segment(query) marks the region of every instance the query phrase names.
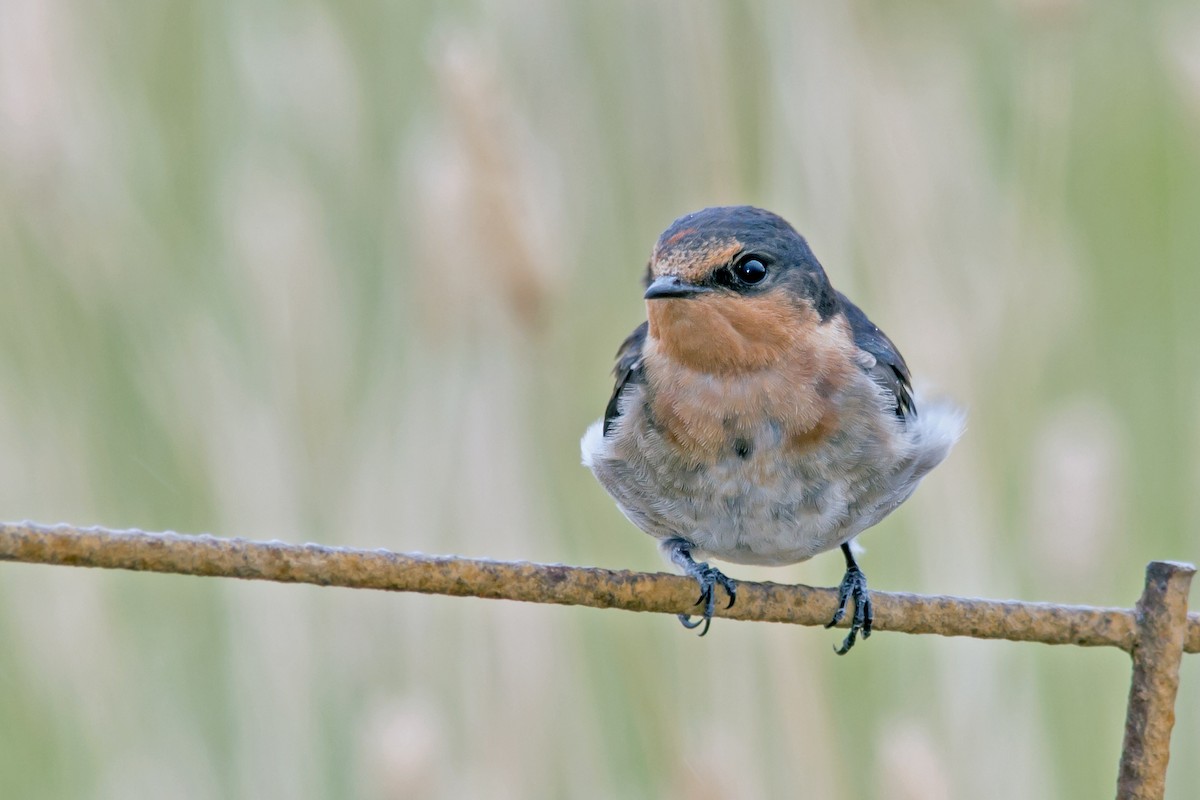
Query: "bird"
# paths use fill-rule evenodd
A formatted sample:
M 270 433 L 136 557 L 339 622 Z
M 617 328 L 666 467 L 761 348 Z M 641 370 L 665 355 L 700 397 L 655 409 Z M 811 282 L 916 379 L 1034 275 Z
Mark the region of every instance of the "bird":
M 835 289 L 803 236 L 778 214 L 745 205 L 704 208 L 676 219 L 658 238 L 646 269 L 644 297 L 647 317 L 617 350 L 614 388 L 602 417 L 587 429 L 581 441 L 582 459 L 630 522 L 657 539 L 665 558 L 699 584 L 701 615 L 678 614 L 683 626 L 707 634 L 716 606 L 718 585 L 735 604 L 737 584 L 706 559 L 735 564 L 781 566 L 805 561 L 820 553 L 840 548 L 847 564 L 830 628 L 845 618 L 850 600 L 855 604 L 849 630 L 836 652 L 841 656 L 872 633 L 873 611 L 866 578 L 851 546 L 858 534 L 878 523 L 910 497 L 923 477 L 944 460 L 964 429 L 965 413 L 950 400 L 925 400 L 914 392 L 909 367 L 893 342 L 846 296 Z

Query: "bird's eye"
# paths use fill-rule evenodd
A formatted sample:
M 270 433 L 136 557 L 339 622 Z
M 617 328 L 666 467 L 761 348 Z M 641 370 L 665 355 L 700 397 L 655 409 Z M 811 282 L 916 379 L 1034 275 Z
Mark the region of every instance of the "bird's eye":
M 747 257 L 732 266 L 732 270 L 734 275 L 742 282 L 746 284 L 756 284 L 762 281 L 767 275 L 767 268 L 763 262 L 758 258 L 752 257 Z

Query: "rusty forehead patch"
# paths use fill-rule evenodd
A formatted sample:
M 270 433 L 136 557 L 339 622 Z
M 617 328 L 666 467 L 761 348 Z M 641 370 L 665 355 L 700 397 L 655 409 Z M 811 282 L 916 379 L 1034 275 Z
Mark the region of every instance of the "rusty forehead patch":
M 698 232 L 696 228 L 686 228 L 679 231 L 666 240 L 663 244 L 665 246 L 670 246 L 676 244 L 686 237 Z
M 713 272 L 728 264 L 744 247 L 740 241 L 731 237 L 684 241 L 695 230 L 685 230 L 675 234 L 655 248 L 652 269 L 654 276 L 674 275 L 689 281 L 698 281 L 707 277 Z

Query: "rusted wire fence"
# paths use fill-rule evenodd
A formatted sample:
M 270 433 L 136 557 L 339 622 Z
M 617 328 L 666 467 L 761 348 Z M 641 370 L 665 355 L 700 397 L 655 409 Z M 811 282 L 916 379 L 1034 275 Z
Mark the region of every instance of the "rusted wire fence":
M 0 523 L 0 560 L 437 594 L 675 614 L 694 612 L 695 581 L 675 575 L 422 555 L 175 534 L 21 523 Z M 876 631 L 1120 648 L 1132 655 L 1133 670 L 1117 795 L 1119 800 L 1163 798 L 1181 655 L 1200 652 L 1200 614 L 1187 612 L 1187 599 L 1194 566 L 1173 562 L 1153 562 L 1147 567 L 1145 591 L 1135 608 L 1103 608 L 895 593 L 873 592 Z M 717 609 L 718 617 L 816 626 L 824 624 L 834 613 L 836 590 L 797 585 L 739 582 L 737 603 L 730 609 Z

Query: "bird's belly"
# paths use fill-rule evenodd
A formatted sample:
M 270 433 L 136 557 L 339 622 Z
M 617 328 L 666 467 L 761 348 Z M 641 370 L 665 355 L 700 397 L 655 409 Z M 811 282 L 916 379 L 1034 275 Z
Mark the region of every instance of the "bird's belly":
M 816 449 L 798 454 L 768 429 L 749 440 L 753 452 L 742 454 L 732 445 L 726 455 L 701 465 L 686 463 L 654 432 L 644 428 L 628 431 L 614 442 L 590 433 L 593 450 L 587 462 L 626 516 L 640 528 L 660 539 L 680 536 L 693 543 L 700 555 L 742 564 L 777 565 L 799 562 L 838 546 L 880 519 L 907 496 L 891 477 L 900 456 L 893 436 L 841 430 Z
M 837 545 L 847 529 L 853 498 L 854 476 L 834 477 L 819 462 L 819 455 L 791 461 L 767 450 L 750 459 L 729 458 L 710 466 L 697 476 L 692 490 L 679 493 L 672 501 L 675 521 L 700 553 L 735 563 L 772 565 L 800 562 Z

